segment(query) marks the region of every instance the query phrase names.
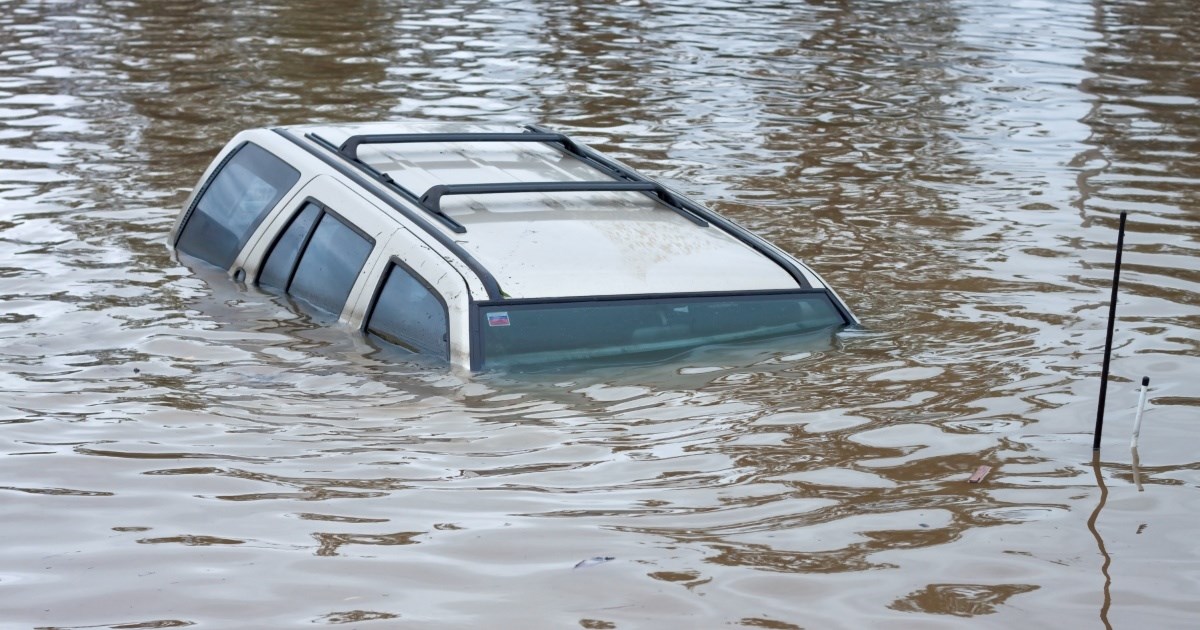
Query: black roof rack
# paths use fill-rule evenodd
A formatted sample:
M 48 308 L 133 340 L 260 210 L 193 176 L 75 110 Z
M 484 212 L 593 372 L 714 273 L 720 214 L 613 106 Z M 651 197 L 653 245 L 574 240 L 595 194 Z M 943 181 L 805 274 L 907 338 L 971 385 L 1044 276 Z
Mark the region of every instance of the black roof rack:
M 613 182 L 569 182 L 489 183 L 454 185 L 437 185 L 419 196 L 396 182 L 387 174 L 374 168 L 359 158 L 357 149 L 363 144 L 401 144 L 467 142 L 537 142 L 559 147 L 564 152 L 587 162 L 585 149 L 566 135 L 546 130 L 530 131 L 514 133 L 421 133 L 356 135 L 349 138 L 339 147 L 315 134 L 307 134 L 310 138 L 341 156 L 400 194 L 419 204 L 456 233 L 465 233 L 467 228 L 440 210 L 440 199 L 443 195 L 524 192 L 636 191 L 645 193 L 698 226 L 707 227 L 709 223 L 694 212 L 690 204 L 661 185 L 626 169 L 615 170 L 609 166 L 600 169 L 615 178 Z M 519 191 L 511 186 L 523 186 Z
M 513 133 L 420 133 L 356 135 L 349 138 L 338 148 L 338 152 L 348 159 L 358 161 L 357 149 L 360 145 L 367 144 L 441 143 L 463 142 L 555 142 L 577 147 L 573 141 L 564 134 L 549 132 L 517 132 Z
M 422 208 L 455 233 L 465 233 L 467 228 L 442 211 L 440 201 L 445 195 L 532 192 L 605 191 L 632 191 L 643 192 L 699 226 L 706 227 L 711 223 L 779 265 L 804 289 L 812 286 L 797 265 L 775 248 L 730 220 L 678 194 L 622 164 L 574 141 L 568 136 L 537 125 L 526 125 L 523 133 L 432 133 L 374 134 L 350 136 L 340 147 L 311 132 L 305 136 Z M 364 144 L 449 143 L 447 142 L 537 142 L 546 144 L 591 166 L 612 177 L 614 181 L 579 181 L 488 183 L 434 186 L 420 196 L 394 181 L 387 173 L 378 170 L 358 158 L 358 147 Z
M 441 214 L 440 201 L 443 196 L 452 195 L 547 192 L 604 192 L 621 191 L 658 192 L 663 190 L 661 186 L 651 182 L 595 181 L 552 181 L 550 182 L 530 182 L 441 185 L 432 186 L 421 198 L 422 205 L 436 214 Z
M 424 205 L 419 196 L 395 182 L 389 175 L 372 167 L 356 157 L 351 158 L 349 153 L 344 151 L 336 145 L 315 133 L 309 133 L 304 136 L 332 152 L 386 186 L 432 214 L 436 219 L 456 233 L 465 233 L 467 228 L 439 210 L 434 211 Z M 375 137 L 402 137 L 397 135 L 387 136 L 355 136 L 350 139 L 365 139 Z M 355 156 L 358 144 L 371 143 L 364 140 L 353 145 Z M 429 135 L 434 134 L 404 134 L 404 136 Z

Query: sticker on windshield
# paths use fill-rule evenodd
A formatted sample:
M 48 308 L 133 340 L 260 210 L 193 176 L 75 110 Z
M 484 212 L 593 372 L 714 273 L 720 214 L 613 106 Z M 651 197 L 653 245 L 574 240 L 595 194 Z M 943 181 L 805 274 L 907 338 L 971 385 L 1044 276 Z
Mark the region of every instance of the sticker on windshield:
M 507 312 L 489 312 L 487 314 L 488 326 L 493 327 L 510 326 L 510 320 Z

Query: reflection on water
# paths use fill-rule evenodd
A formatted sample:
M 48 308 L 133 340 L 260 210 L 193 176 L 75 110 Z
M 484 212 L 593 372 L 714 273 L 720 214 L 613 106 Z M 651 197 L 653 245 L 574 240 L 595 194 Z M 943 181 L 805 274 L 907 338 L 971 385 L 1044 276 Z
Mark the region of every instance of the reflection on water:
M 894 602 L 890 607 L 896 610 L 945 614 L 966 617 L 994 613 L 997 605 L 1003 604 L 1011 596 L 1035 590 L 1040 587 L 1032 585 L 1011 584 L 987 585 L 983 584 L 931 584 L 926 588 Z
M 841 627 L 923 625 L 980 615 L 996 624 L 1186 627 L 1200 612 L 1192 591 L 1200 561 L 1189 535 L 1200 498 L 1193 423 L 1200 401 L 1189 375 L 1200 370 L 1200 161 L 1198 23 L 1187 0 L 1027 2 L 1003 7 L 975 0 L 809 2 L 353 2 L 332 13 L 314 2 L 54 3 L 0 0 L 0 498 L 0 625 L 16 627 L 287 627 L 310 623 L 376 627 Z M 677 364 L 566 374 L 467 376 L 381 353 L 358 335 L 312 322 L 279 299 L 174 260 L 163 242 L 177 209 L 214 152 L 239 129 L 267 124 L 390 118 L 545 124 L 562 129 L 701 198 L 807 260 L 836 286 L 867 326 L 802 347 L 692 353 Z M 1130 211 L 1105 448 L 1094 470 L 1087 462 L 1117 215 Z M 1141 375 L 1154 381 L 1136 472 L 1124 449 Z M 982 485 L 964 482 L 981 463 L 994 468 Z

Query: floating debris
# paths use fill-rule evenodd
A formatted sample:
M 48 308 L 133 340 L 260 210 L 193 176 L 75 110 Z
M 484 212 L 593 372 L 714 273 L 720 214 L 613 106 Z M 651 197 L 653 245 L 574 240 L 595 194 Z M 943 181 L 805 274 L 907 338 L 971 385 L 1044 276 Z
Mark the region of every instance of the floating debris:
M 583 560 L 574 565 L 573 569 L 585 568 L 605 563 L 614 560 L 616 557 L 608 556 L 597 556 Z
M 991 471 L 991 466 L 981 465 L 975 471 L 968 480 L 969 483 L 981 483 Z

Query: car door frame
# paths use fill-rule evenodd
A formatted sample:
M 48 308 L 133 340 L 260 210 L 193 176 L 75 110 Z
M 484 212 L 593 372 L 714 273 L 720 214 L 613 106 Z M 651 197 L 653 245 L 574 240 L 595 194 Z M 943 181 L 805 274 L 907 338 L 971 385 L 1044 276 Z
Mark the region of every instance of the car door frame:
M 292 221 L 310 201 L 323 206 L 325 210 L 343 221 L 355 231 L 373 241 L 372 249 L 349 292 L 346 300 L 338 314 L 338 320 L 349 323 L 355 311 L 355 306 L 363 289 L 376 285 L 372 281 L 379 272 L 379 263 L 385 244 L 400 227 L 398 223 L 370 201 L 334 177 L 322 174 L 312 178 L 268 217 L 235 262 L 235 277 L 249 284 L 257 285 L 260 274 L 272 249 Z

